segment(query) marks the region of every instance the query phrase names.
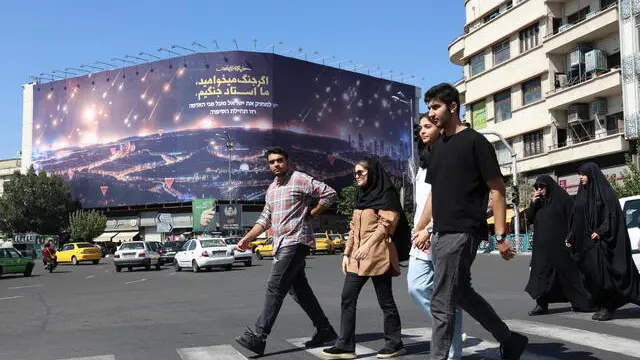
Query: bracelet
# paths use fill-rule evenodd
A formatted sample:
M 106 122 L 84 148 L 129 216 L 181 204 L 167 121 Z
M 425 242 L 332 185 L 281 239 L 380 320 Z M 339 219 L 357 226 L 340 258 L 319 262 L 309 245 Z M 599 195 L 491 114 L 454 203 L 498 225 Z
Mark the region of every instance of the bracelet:
M 349 258 L 350 258 L 350 254 L 346 253 L 344 253 L 343 256 Z

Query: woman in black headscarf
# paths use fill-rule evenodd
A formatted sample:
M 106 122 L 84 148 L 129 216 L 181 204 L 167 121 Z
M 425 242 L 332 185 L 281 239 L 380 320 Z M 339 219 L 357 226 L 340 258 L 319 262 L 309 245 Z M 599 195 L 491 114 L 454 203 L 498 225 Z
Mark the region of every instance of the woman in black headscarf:
M 564 247 L 564 242 L 569 229 L 570 216 L 573 209 L 573 200 L 549 175 L 542 175 L 537 178 L 534 185 L 535 191 L 527 212 L 528 221 L 534 224 L 534 243 L 531 264 L 530 278 L 525 290 L 538 304 L 529 312 L 530 316 L 548 314 L 548 304 L 558 302 L 571 302 L 574 311 L 588 311 L 591 307 L 591 297 L 584 287 L 581 275 L 577 267 Z
M 567 242 L 580 269 L 585 278 L 585 284 L 599 310 L 593 317 L 594 320 L 604 321 L 610 320 L 616 309 L 630 302 L 640 305 L 640 275 L 633 261 L 625 219 L 616 194 L 601 170 L 594 163 L 586 163 L 579 168 L 580 184 L 571 219 L 571 229 Z
M 350 226 L 349 238 L 345 247 L 342 269 L 346 276 L 342 292 L 342 309 L 340 334 L 334 346 L 323 351 L 324 356 L 334 359 L 345 359 L 356 358 L 355 349 L 356 307 L 358 295 L 365 284 L 371 277 L 379 303 L 384 315 L 385 347 L 378 352 L 378 358 L 389 358 L 398 356 L 406 352 L 401 339 L 401 322 L 392 291 L 392 277 L 400 275 L 399 261 L 407 260 L 410 247 L 410 233 L 407 219 L 402 208 L 398 193 L 388 175 L 377 160 L 366 158 L 356 163 L 354 175 L 359 189 L 357 201 Z

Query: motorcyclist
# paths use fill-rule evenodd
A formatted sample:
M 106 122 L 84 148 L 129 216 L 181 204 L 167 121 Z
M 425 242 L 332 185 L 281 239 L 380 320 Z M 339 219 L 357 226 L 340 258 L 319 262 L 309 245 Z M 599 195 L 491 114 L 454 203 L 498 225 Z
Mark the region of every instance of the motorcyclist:
M 46 266 L 50 261 L 54 266 L 58 264 L 56 264 L 56 251 L 51 244 L 51 242 L 47 242 L 42 249 L 43 261 L 44 266 Z

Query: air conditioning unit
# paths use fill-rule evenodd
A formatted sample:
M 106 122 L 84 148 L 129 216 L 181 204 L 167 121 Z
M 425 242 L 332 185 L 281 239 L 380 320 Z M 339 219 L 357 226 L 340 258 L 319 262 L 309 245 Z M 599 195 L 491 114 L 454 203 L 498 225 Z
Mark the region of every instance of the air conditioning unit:
M 570 54 L 569 55 L 569 67 L 578 66 L 585 63 L 585 53 L 592 50 L 594 48 L 589 46 L 584 45 L 580 45 L 571 50 Z
M 590 117 L 589 110 L 590 112 L 589 104 L 580 103 L 576 103 L 568 106 L 568 112 L 568 118 L 567 116 L 568 123 L 585 122 L 590 121 Z
M 563 88 L 567 86 L 568 82 L 568 78 L 566 74 L 558 74 L 556 75 L 557 83 L 557 88 Z
M 604 71 L 608 70 L 607 61 L 607 53 L 599 49 L 595 49 L 585 53 L 585 70 L 587 73 L 599 70 Z
M 590 105 L 590 112 L 591 116 L 600 115 L 605 115 L 608 113 L 607 104 L 607 99 L 605 98 L 597 98 L 597 99 L 591 102 Z

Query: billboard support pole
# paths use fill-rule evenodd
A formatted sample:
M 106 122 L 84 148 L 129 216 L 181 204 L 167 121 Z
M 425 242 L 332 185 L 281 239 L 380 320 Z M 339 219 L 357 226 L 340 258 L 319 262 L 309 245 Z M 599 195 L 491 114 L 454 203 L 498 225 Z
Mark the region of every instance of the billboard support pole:
M 413 112 L 414 114 L 414 105 L 412 96 L 407 101 L 404 94 L 400 90 L 396 94 L 400 96 L 393 95 L 392 98 L 395 101 L 397 101 L 409 106 L 410 112 L 410 127 L 412 130 L 414 118 Z M 401 191 L 400 190 L 401 196 L 401 203 L 404 210 L 405 207 L 405 192 L 404 171 L 403 171 Z M 412 152 L 412 158 L 408 161 L 407 165 L 409 170 L 412 169 L 412 166 L 409 166 L 409 162 L 413 161 L 413 145 L 411 146 Z

